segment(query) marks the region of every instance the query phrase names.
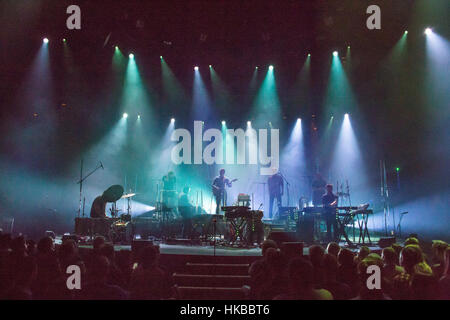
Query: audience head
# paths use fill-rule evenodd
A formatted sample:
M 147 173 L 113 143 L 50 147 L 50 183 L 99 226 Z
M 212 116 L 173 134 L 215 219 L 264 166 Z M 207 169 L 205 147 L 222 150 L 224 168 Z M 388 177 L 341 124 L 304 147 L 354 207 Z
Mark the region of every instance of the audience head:
M 391 246 L 395 251 L 397 257 L 399 257 L 400 253 L 403 248 L 403 246 L 401 244 L 397 243 L 393 243 Z
M 337 274 L 338 270 L 338 264 L 336 256 L 326 253 L 323 258 L 323 263 L 325 276 L 327 279 L 327 281 L 335 281 L 336 279 Z
M 358 258 L 360 261 L 367 257 L 370 253 L 370 249 L 366 246 L 361 246 L 358 253 Z
M 108 259 L 105 256 L 99 255 L 95 257 L 95 258 L 90 269 L 91 274 L 92 278 L 94 281 L 103 283 L 106 282 L 107 276 L 108 278 L 109 272 L 110 264 Z
M 109 243 L 105 243 L 100 249 L 100 254 L 108 258 L 111 264 L 112 263 L 113 263 L 115 259 L 115 254 L 114 247 L 113 245 Z
M 284 261 L 283 256 L 279 250 L 274 248 L 268 248 L 266 252 L 266 261 L 268 266 L 273 270 L 278 270 L 283 268 L 285 266 L 283 265 Z
M 346 248 L 342 248 L 339 252 L 338 257 L 338 261 L 341 266 L 346 267 L 353 267 L 354 265 L 354 253 L 350 250 Z
M 446 242 L 439 240 L 433 240 L 432 243 L 432 248 L 433 258 L 441 262 L 445 262 L 445 253 L 448 247 L 448 245 Z
M 249 270 L 249 275 L 254 283 L 259 284 L 266 281 L 263 280 L 267 280 L 267 278 L 269 271 L 267 264 L 265 263 L 261 260 L 256 261 L 250 265 Z
M 445 254 L 446 259 L 445 260 L 445 264 L 444 275 L 449 275 L 450 269 L 450 247 L 447 247 Z
M 312 289 L 314 282 L 314 270 L 313 266 L 311 262 L 303 258 L 294 258 L 290 263 L 288 269 L 289 278 L 294 289 L 301 291 L 305 289 Z
M 140 257 L 140 262 L 142 265 L 144 269 L 148 269 L 158 265 L 159 253 L 156 247 L 152 245 L 148 245 L 141 250 Z
M 338 243 L 334 242 L 330 242 L 328 245 L 326 250 L 328 254 L 330 254 L 336 257 L 337 259 L 337 256 L 340 250 L 340 247 Z
M 385 265 L 396 265 L 397 263 L 397 256 L 395 250 L 391 247 L 387 247 L 382 250 L 382 258 Z
M 383 266 L 383 262 L 381 258 L 378 254 L 371 254 L 364 258 L 358 265 L 358 272 L 360 280 L 362 284 L 362 288 L 367 288 L 366 284 L 368 279 L 372 274 L 371 272 L 367 273 L 367 268 L 368 270 L 369 266 L 375 265 L 379 267 L 380 271 Z M 367 291 L 375 293 L 377 289 L 373 289 Z M 380 285 L 381 286 L 381 282 Z
M 400 254 L 400 266 L 401 264 L 405 268 L 408 273 L 412 273 L 414 270 L 414 266 L 422 261 L 423 257 L 422 256 L 422 252 L 419 246 L 417 245 L 406 245 L 402 250 Z
M 26 252 L 26 242 L 24 237 L 22 236 L 18 236 L 11 241 L 11 248 L 14 253 L 25 254 Z
M 48 254 L 54 251 L 54 243 L 52 238 L 50 237 L 44 237 L 40 239 L 37 245 L 37 247 L 38 253 L 43 254 Z
M 419 245 L 419 241 L 418 238 L 410 236 L 410 237 L 406 239 L 404 244 L 405 246 L 410 245 Z
M 277 249 L 278 247 L 275 241 L 271 240 L 266 240 L 262 243 L 261 248 L 263 258 L 264 257 L 266 257 L 266 253 L 267 249 L 272 248 L 273 248 Z
M 102 248 L 105 243 L 105 238 L 102 236 L 98 236 L 94 239 L 93 244 L 93 248 L 95 253 L 100 253 L 100 249 Z
M 309 254 L 310 260 L 313 266 L 321 266 L 323 258 L 325 251 L 323 247 L 319 245 L 311 245 L 309 249 Z

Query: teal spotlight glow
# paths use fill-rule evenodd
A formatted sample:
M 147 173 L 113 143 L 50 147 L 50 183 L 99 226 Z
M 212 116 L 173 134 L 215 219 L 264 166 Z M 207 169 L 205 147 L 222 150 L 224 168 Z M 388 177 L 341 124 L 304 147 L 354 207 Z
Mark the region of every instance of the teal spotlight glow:
M 312 55 L 309 53 L 306 55 L 309 57 Z
M 163 56 L 160 56 L 160 59 L 163 59 Z
M 257 71 L 258 67 L 258 66 L 256 66 L 255 68 Z
M 408 34 L 408 31 L 406 30 L 405 29 L 404 34 Z
M 336 56 L 334 57 L 338 56 L 338 52 L 336 51 L 334 51 L 333 54 L 333 56 Z
M 49 42 L 48 38 L 44 38 L 43 41 L 44 43 L 48 43 Z
M 223 126 L 224 125 L 227 123 L 224 121 L 221 122 Z
M 139 119 L 142 117 L 139 115 L 136 117 Z
M 212 67 L 212 65 L 209 65 L 210 70 Z
M 132 53 L 130 53 L 129 56 L 130 59 L 134 59 L 134 54 Z
M 67 41 L 64 37 L 63 40 L 64 43 Z
M 128 116 L 128 114 L 127 113 L 123 113 L 123 118 L 127 118 Z
M 270 65 L 269 68 L 270 71 L 272 71 L 274 67 L 272 66 L 274 65 Z

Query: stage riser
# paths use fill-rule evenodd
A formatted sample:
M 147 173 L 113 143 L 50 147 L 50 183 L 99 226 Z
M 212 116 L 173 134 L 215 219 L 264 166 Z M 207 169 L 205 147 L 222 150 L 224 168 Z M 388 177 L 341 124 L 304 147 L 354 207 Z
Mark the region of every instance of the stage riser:
M 187 274 L 179 274 L 175 273 L 173 276 L 174 282 L 180 286 L 193 287 L 221 287 L 236 288 L 240 288 L 244 285 L 250 285 L 250 277 L 248 276 L 217 275 L 213 275 L 199 274 L 195 275 Z

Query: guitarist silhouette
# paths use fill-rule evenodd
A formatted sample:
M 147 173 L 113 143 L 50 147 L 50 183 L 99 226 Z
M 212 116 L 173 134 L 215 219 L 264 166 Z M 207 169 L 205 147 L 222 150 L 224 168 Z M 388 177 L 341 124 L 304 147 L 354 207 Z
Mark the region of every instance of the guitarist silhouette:
M 238 179 L 234 179 L 230 181 L 229 179 L 225 177 L 225 170 L 221 169 L 218 176 L 214 179 L 212 186 L 212 191 L 215 197 L 216 201 L 216 214 L 219 214 L 222 202 L 222 205 L 226 205 L 226 192 L 225 188 L 228 187 L 232 187 L 232 183 Z

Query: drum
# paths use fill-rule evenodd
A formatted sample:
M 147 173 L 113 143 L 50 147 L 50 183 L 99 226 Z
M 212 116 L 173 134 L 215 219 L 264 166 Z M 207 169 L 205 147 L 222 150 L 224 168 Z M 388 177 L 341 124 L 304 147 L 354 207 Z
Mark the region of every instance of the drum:
M 124 221 L 122 220 L 118 220 L 113 223 L 110 230 L 109 235 L 110 240 L 114 242 L 119 242 L 130 243 L 132 239 L 132 226 L 131 222 Z

